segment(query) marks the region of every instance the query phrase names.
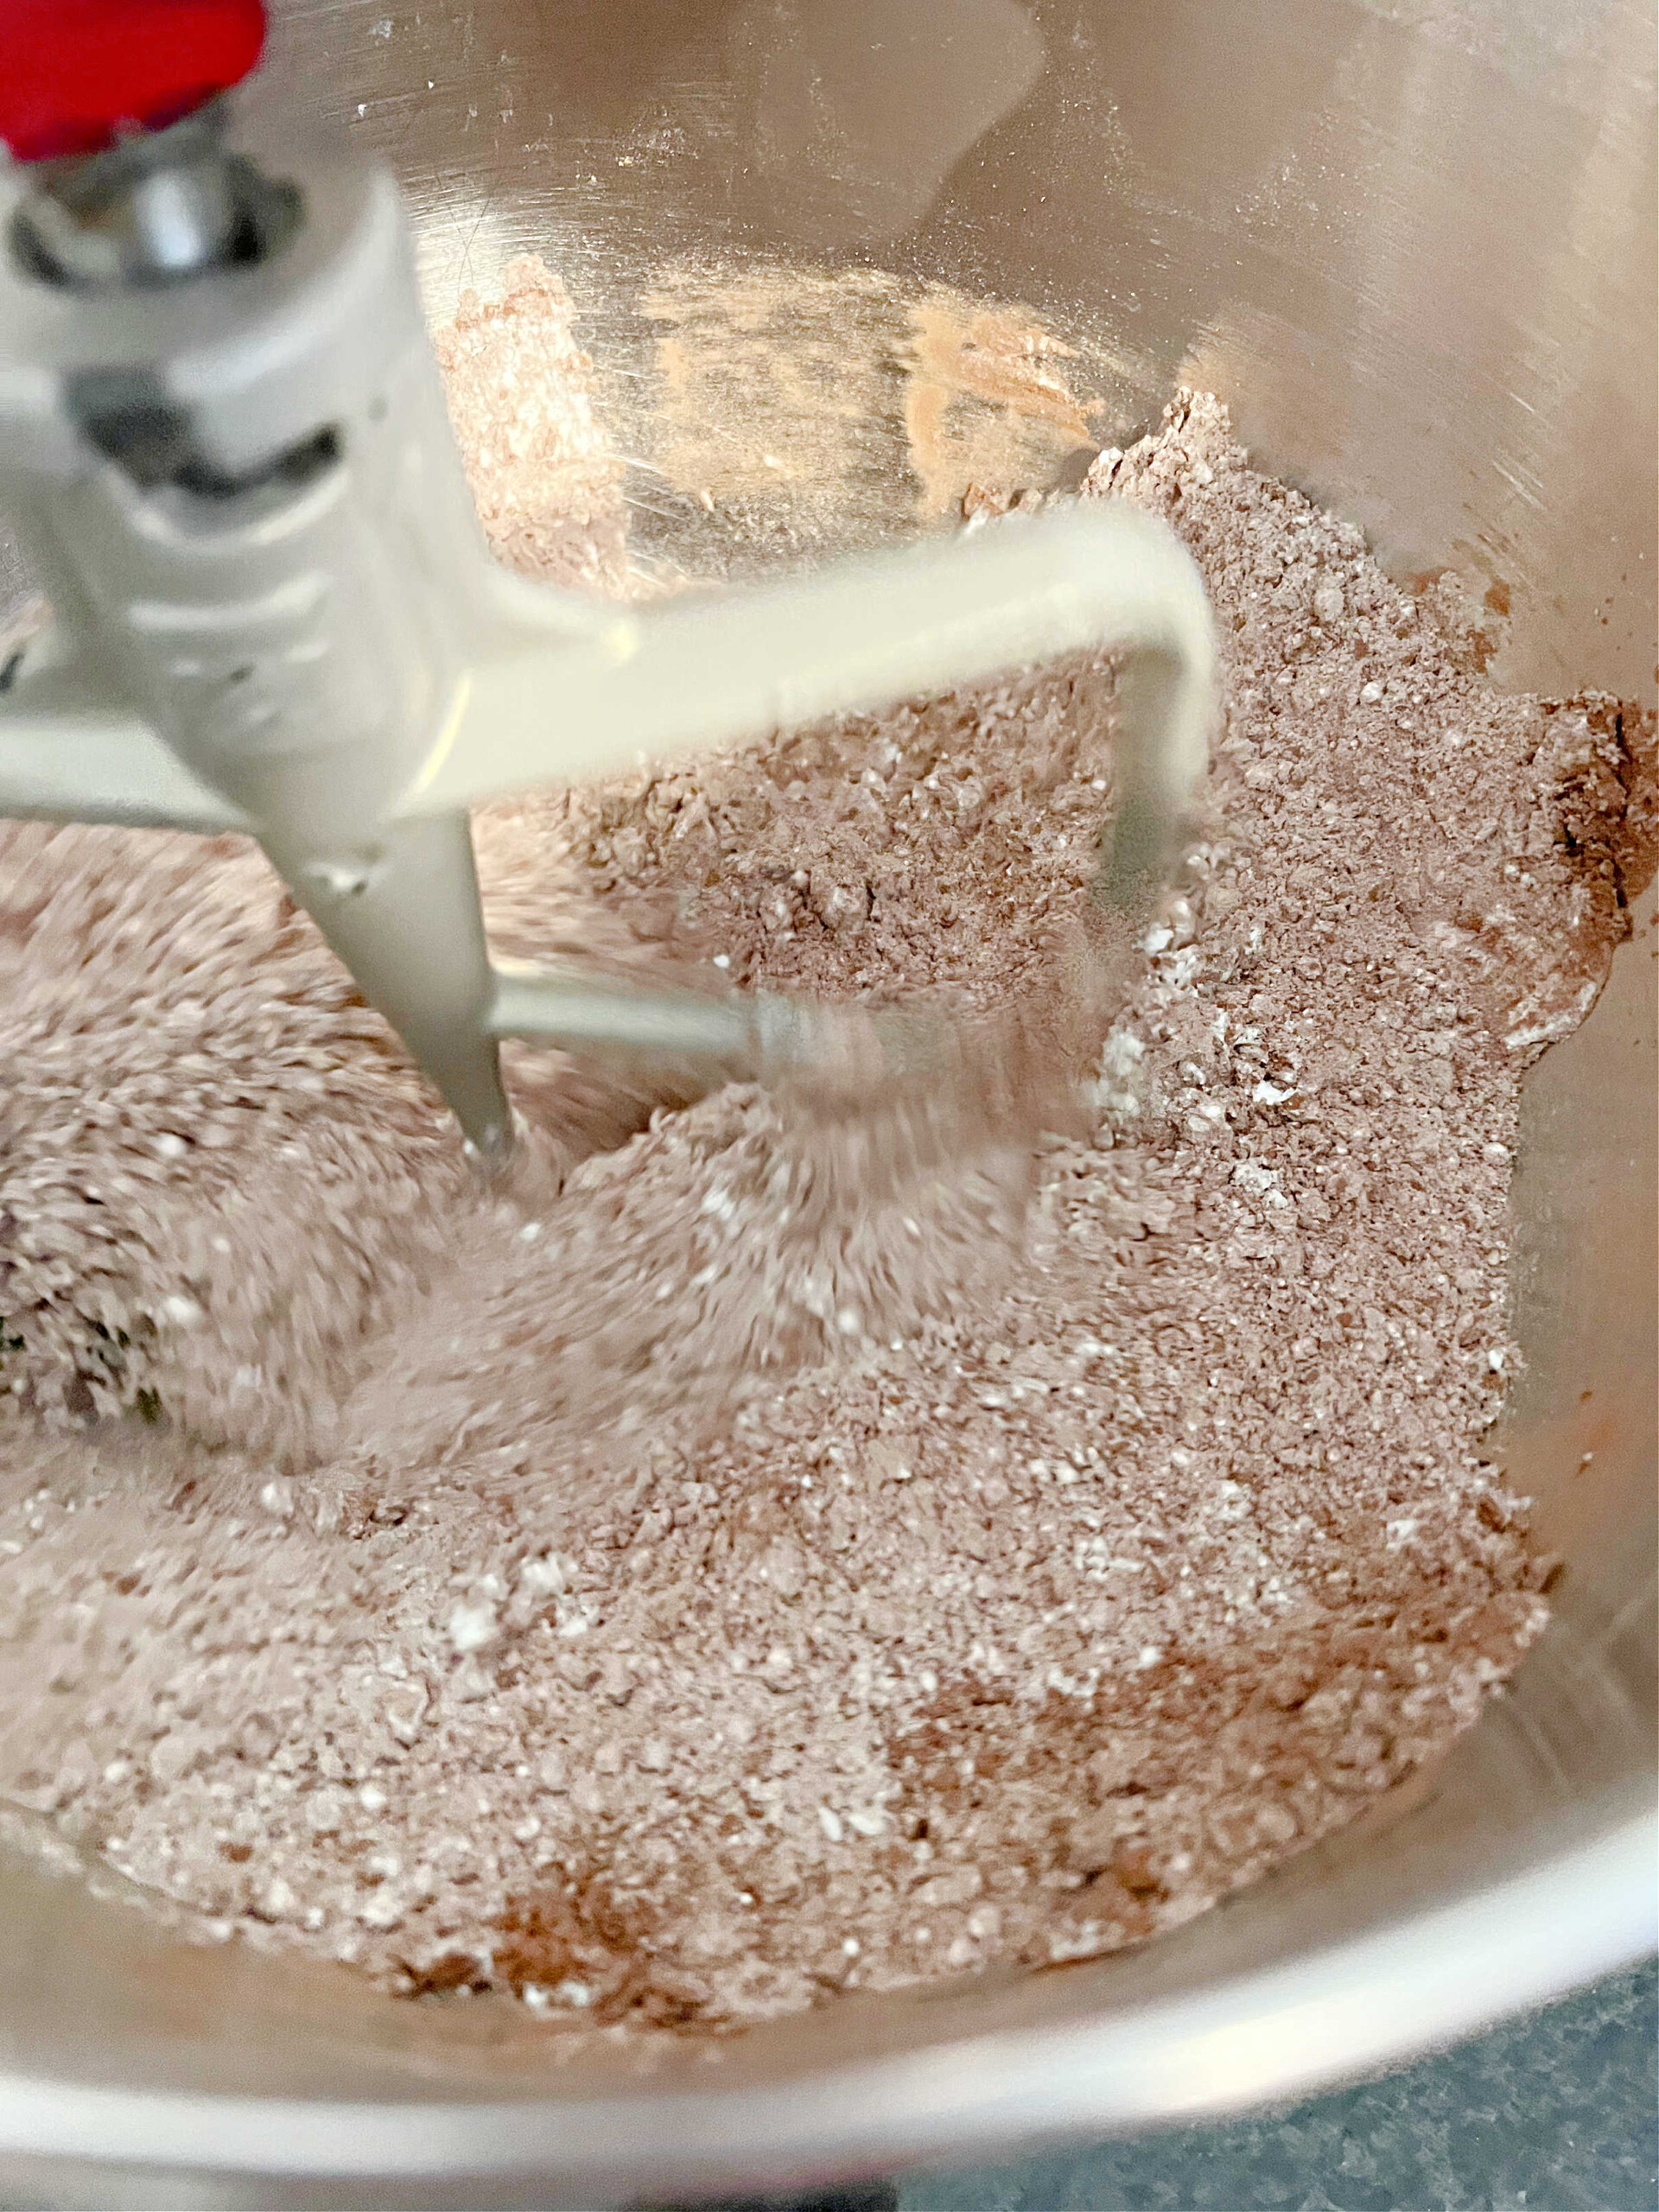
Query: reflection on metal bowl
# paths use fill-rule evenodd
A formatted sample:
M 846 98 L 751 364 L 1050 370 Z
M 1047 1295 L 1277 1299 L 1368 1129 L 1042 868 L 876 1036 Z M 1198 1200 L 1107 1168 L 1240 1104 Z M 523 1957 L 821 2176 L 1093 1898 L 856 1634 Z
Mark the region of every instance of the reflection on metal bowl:
M 1655 672 L 1653 20 L 1625 0 L 1489 10 L 1467 0 L 1244 0 L 1224 10 L 1191 0 L 488 0 L 454 12 L 381 0 L 321 0 L 280 15 L 261 101 L 279 129 L 296 112 L 393 162 L 411 198 L 434 317 L 530 250 L 567 278 L 631 472 L 635 543 L 646 558 L 706 573 L 753 570 L 925 527 L 986 465 L 1054 483 L 1089 445 L 1145 428 L 1178 379 L 1219 391 L 1259 461 L 1361 524 L 1400 574 L 1453 565 L 1513 616 L 1499 678 L 1548 691 L 1589 683 L 1650 697 Z M 1446 2037 L 1637 1955 L 1653 1942 L 1655 1367 L 1653 938 L 1639 931 L 1592 1020 L 1531 1077 L 1517 1195 L 1523 1375 L 1496 1448 L 1567 1565 L 1548 1636 L 1450 1763 L 1343 1835 L 1154 1948 L 1041 1975 L 849 2002 L 678 2063 L 550 2065 L 543 2040 L 493 2009 L 401 2005 L 333 1970 L 181 1947 L 78 1883 L 7 1873 L 0 1913 L 0 2152 L 12 2195 L 106 2203 L 583 2203 L 774 2187 L 1003 2145 L 1048 2131 L 1124 2127 L 1278 2097 Z M 856 404 L 768 471 L 779 358 L 863 382 Z

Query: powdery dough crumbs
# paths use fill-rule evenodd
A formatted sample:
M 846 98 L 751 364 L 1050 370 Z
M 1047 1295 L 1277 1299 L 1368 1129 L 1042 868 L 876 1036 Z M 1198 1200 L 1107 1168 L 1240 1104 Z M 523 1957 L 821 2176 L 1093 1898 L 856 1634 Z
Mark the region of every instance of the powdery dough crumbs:
M 1102 1953 L 1185 1921 L 1446 1751 L 1543 1625 L 1545 1567 L 1481 1452 L 1509 1363 L 1506 1206 L 1522 1068 L 1587 1010 L 1649 860 L 1652 728 L 1613 700 L 1499 696 L 1450 587 L 1413 599 L 1383 579 L 1355 531 L 1249 470 L 1215 401 L 1184 395 L 1154 436 L 1098 462 L 1085 490 L 1166 512 L 1205 569 L 1224 639 L 1228 706 L 1193 873 L 1099 1062 L 1084 1132 L 941 1175 L 925 1158 L 883 1187 L 880 1250 L 931 1237 L 956 1259 L 923 1307 L 844 1314 L 844 1284 L 880 1268 L 818 1225 L 798 1249 L 782 1214 L 817 1188 L 780 1105 L 751 1091 L 614 1101 L 556 1055 L 517 1063 L 558 1172 L 495 1205 L 476 1195 L 435 1103 L 256 861 L 237 843 L 10 828 L 0 840 L 0 1220 L 5 1290 L 0 1463 L 0 1791 L 207 1932 L 355 1962 L 392 1991 L 512 1990 L 560 2026 L 718 2027 L 927 1975 Z M 724 958 L 733 981 L 995 1008 L 1032 989 L 1077 911 L 1109 782 L 1109 669 L 1087 661 L 480 821 L 481 864 L 515 951 L 581 941 L 616 960 Z M 504 310 L 467 311 L 443 357 L 461 387 L 480 346 L 506 345 L 520 394 L 565 361 L 548 291 L 520 285 Z M 555 567 L 575 541 L 519 497 L 518 456 L 463 411 L 486 515 L 514 558 Z M 554 410 L 526 416 L 537 463 L 588 469 L 594 450 Z

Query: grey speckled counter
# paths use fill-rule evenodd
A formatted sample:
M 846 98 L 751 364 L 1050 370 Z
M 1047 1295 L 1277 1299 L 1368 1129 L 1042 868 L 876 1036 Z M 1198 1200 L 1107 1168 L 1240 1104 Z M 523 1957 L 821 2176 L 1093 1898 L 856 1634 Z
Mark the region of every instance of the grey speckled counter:
M 1046 2154 L 1018 2164 L 906 2178 L 898 2193 L 901 2212 L 1656 2212 L 1659 2205 L 1659 1971 L 1652 1963 L 1615 1976 L 1569 1999 L 1384 2077 L 1252 2118 Z

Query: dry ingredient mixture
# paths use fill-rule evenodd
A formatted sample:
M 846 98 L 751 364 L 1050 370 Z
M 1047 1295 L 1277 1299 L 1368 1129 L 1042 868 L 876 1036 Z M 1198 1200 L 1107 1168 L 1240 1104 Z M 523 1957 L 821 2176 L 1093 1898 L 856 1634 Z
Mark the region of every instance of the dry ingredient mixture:
M 1216 401 L 1184 393 L 1153 437 L 1099 457 L 1084 490 L 1166 514 L 1206 574 L 1224 647 L 1227 699 L 1200 842 L 1091 1080 L 1082 1128 L 1023 1147 L 994 1127 L 895 1162 L 861 1211 L 860 1127 L 741 1088 L 707 1096 L 520 1051 L 513 1080 L 541 1137 L 523 1184 L 481 1197 L 435 1103 L 260 863 L 237 842 L 10 827 L 0 847 L 0 1784 L 14 1840 L 31 1827 L 130 1874 L 194 1933 L 353 1961 L 392 1991 L 509 1990 L 563 2026 L 715 2027 L 935 1974 L 1095 1955 L 1173 1926 L 1354 1815 L 1463 1730 L 1543 1624 L 1548 1567 L 1481 1452 L 1510 1365 L 1505 1211 L 1522 1070 L 1592 1003 L 1653 842 L 1652 727 L 1611 699 L 1499 696 L 1480 677 L 1492 639 L 1449 582 L 1413 597 L 1380 575 L 1357 531 L 1250 470 Z M 1035 996 L 1077 907 L 1110 789 L 1110 669 L 1081 664 L 775 740 L 742 757 L 489 812 L 477 831 L 499 940 L 512 952 L 719 965 L 731 982 L 998 1007 Z M 579 372 L 557 285 L 522 278 L 505 309 L 468 309 L 443 353 L 492 534 L 529 567 L 615 582 L 614 492 L 582 410 L 524 414 L 537 372 Z

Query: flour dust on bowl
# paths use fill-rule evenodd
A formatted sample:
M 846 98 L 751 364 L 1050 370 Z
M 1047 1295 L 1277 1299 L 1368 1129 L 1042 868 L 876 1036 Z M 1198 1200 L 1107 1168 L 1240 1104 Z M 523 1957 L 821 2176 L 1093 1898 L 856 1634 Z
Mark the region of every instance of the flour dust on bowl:
M 84 1314 L 50 1267 L 159 1224 L 146 1269 L 110 1298 L 242 1313 L 251 1348 L 219 1374 L 213 1333 L 175 1306 L 86 1386 L 149 1392 L 175 1421 L 92 1464 L 78 1392 L 29 1463 L 6 1444 L 8 1859 L 2 2139 L 16 2183 L 67 2202 L 600 2202 L 785 2184 L 1032 2137 L 1228 2108 L 1370 2064 L 1592 1975 L 1652 1942 L 1653 1039 L 1643 874 L 1643 722 L 1652 671 L 1650 37 L 1637 19 L 1584 11 L 1542 30 L 1322 5 L 1214 24 L 1207 12 L 866 5 L 790 23 L 743 5 L 569 12 L 556 45 L 528 15 L 279 17 L 251 129 L 305 111 L 397 164 L 479 512 L 505 563 L 655 605 L 982 517 L 972 540 L 1048 524 L 995 511 L 1054 488 L 1163 516 L 1196 556 L 1217 613 L 1228 696 L 1188 879 L 1150 937 L 1074 1128 L 983 1148 L 949 1219 L 917 1211 L 914 1163 L 888 1161 L 868 1249 L 836 1254 L 735 1421 L 689 1439 L 679 1376 L 642 1310 L 672 1271 L 675 1342 L 726 1340 L 694 1277 L 772 1330 L 800 1255 L 779 1213 L 867 1184 L 855 1117 L 813 1116 L 823 1152 L 773 1189 L 791 1094 L 642 1080 L 624 1103 L 586 1067 L 511 1047 L 508 1084 L 556 1134 L 565 1185 L 479 1207 L 426 1093 L 397 1091 L 411 1173 L 402 1210 L 327 1155 L 302 1085 L 272 1100 L 254 1000 L 229 1070 L 262 1103 L 257 1166 L 176 1115 L 215 1080 L 188 980 L 210 928 L 310 1022 L 305 1060 L 346 1137 L 384 1109 L 360 1017 L 245 849 L 29 830 L 8 845 L 8 1058 L 51 1050 L 50 960 L 82 947 L 86 1069 L 12 1090 L 7 1168 L 34 1210 L 8 1254 L 7 1367 L 45 1402 Z M 805 732 L 571 803 L 486 810 L 477 842 L 497 952 L 833 1000 L 862 993 L 994 1018 L 1054 972 L 1113 794 L 1109 673 L 1082 657 L 1038 677 Z M 338 1405 L 327 1435 L 250 1430 L 236 1370 L 258 1364 L 294 1219 L 360 1255 L 374 1296 L 435 1287 L 387 1361 L 291 1403 Z M 853 1302 L 910 1232 L 940 1268 L 927 1312 Z M 238 1601 L 253 1553 L 287 1575 L 282 1603 Z

